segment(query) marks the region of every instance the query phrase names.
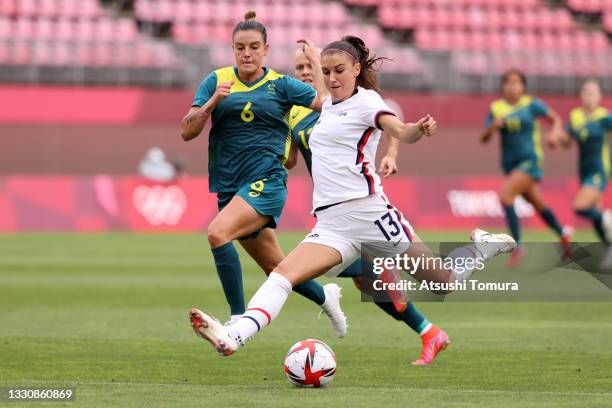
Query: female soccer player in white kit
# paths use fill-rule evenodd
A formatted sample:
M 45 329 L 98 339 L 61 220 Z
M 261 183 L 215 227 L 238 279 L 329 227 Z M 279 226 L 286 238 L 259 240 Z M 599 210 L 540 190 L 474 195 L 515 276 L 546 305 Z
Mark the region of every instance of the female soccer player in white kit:
M 380 180 L 375 171 L 375 154 L 382 130 L 405 143 L 415 143 L 425 135 L 432 136 L 438 128 L 435 121 L 429 114 L 415 123 L 402 123 L 377 93 L 378 85 L 374 66 L 380 59 L 369 57 L 369 50 L 360 38 L 348 36 L 329 44 L 321 53 L 321 64 L 325 85 L 331 94 L 323 104 L 321 115 L 310 137 L 310 148 L 312 152 L 313 209 L 317 222 L 313 230 L 274 270 L 252 298 L 244 315 L 232 324 L 225 326 L 196 308 L 190 310 L 190 318 L 194 331 L 209 342 L 221 355 L 230 355 L 278 316 L 294 285 L 324 274 L 335 276 L 361 256 L 362 243 L 374 243 L 375 256 L 391 257 L 405 253 L 409 256 L 433 255 L 422 243 L 400 211 L 391 205 L 384 194 Z M 503 252 L 509 252 L 517 248 L 514 240 L 506 234 L 491 234 L 478 229 L 471 232 L 474 244 L 454 250 L 448 257 L 456 256 L 487 259 Z M 413 275 L 419 282 L 426 279 L 435 282 L 448 283 L 467 279 L 472 271 L 456 271 L 445 269 L 440 264 L 417 271 Z M 317 66 L 314 44 L 304 40 L 304 52 L 313 65 Z

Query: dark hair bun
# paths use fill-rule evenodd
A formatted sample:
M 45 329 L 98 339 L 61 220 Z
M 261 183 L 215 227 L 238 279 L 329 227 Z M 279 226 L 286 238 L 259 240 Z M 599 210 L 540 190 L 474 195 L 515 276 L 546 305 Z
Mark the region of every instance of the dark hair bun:
M 252 10 L 248 10 L 244 15 L 244 20 L 247 21 L 251 21 L 255 20 L 256 16 L 256 12 Z
M 357 59 L 361 62 L 368 59 L 369 55 L 369 50 L 366 46 L 364 42 L 361 38 L 354 36 L 348 35 L 343 37 L 342 37 L 341 41 L 347 42 L 355 47 L 359 54 L 359 58 Z

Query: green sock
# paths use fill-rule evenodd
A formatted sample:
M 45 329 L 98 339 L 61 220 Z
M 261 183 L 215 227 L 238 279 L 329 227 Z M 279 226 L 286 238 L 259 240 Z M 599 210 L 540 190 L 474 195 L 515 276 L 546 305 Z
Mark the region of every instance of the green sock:
M 540 215 L 550 228 L 554 230 L 559 236 L 561 236 L 563 232 L 561 225 L 558 222 L 554 214 L 549 208 L 545 208 L 540 214 Z
M 226 299 L 231 309 L 231 315 L 242 315 L 245 311 L 245 307 L 243 283 L 241 266 L 239 256 L 231 241 L 219 247 L 211 249 L 214 259 L 218 275 L 222 285 Z
M 512 236 L 518 244 L 520 241 L 520 229 L 519 220 L 513 205 L 508 206 L 504 206 L 505 213 L 507 222 Z
M 607 245 L 609 242 L 605 233 L 603 225 L 603 217 L 602 212 L 594 207 L 586 210 L 577 210 L 576 213 L 578 215 L 587 218 L 591 220 L 594 228 L 601 241 Z
M 356 261 L 344 270 L 337 276 L 340 277 L 356 277 L 361 276 L 362 272 L 361 267 L 361 259 L 357 259 Z
M 392 302 L 375 302 L 378 307 L 397 320 L 405 323 L 415 332 L 420 335 L 421 331 L 431 322 L 414 306 L 413 302 L 409 302 L 404 312 L 398 313 Z
M 323 287 L 315 280 L 310 280 L 294 287 L 293 288 L 294 291 L 299 294 L 314 302 L 318 305 L 322 305 L 325 301 L 325 295 Z

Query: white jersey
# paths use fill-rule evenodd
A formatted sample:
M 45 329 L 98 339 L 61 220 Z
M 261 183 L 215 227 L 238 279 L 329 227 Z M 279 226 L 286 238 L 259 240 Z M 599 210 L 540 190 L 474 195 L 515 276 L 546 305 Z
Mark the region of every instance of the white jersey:
M 383 191 L 380 179 L 376 173 L 375 158 L 381 132 L 378 120 L 381 113 L 395 114 L 385 103 L 377 92 L 359 87 L 357 93 L 340 103 L 332 104 L 330 97 L 323 104 L 321 114 L 309 139 L 309 144 L 312 154 L 312 176 L 314 185 L 313 202 L 313 209 L 371 195 Z

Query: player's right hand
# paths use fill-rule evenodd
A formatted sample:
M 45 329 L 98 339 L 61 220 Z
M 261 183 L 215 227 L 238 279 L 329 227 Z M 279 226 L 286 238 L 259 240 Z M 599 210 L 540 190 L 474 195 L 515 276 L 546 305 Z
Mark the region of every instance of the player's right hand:
M 234 82 L 233 81 L 229 81 L 227 82 L 223 82 L 218 85 L 214 94 L 213 98 L 217 104 L 220 102 L 226 97 L 230 94 L 230 90 Z
M 505 126 L 505 120 L 501 118 L 498 118 L 493 121 L 493 125 L 495 129 L 499 129 Z

